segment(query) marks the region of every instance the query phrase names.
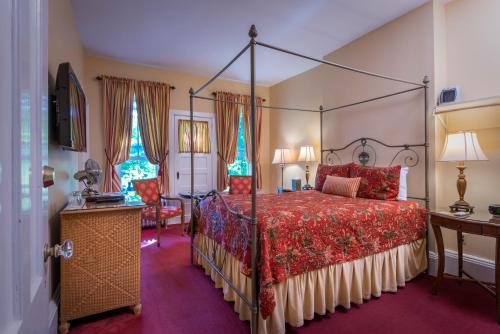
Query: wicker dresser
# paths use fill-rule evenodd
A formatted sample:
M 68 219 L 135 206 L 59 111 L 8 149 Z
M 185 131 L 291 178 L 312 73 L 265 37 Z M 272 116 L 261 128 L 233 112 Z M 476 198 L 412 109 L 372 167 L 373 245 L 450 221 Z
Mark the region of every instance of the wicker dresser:
M 78 318 L 110 310 L 128 306 L 138 315 L 141 309 L 140 298 L 140 220 L 142 205 L 117 204 L 113 205 L 93 205 L 88 204 L 79 209 L 66 209 L 61 212 L 61 240 L 73 240 L 73 256 L 67 260 L 61 260 L 60 287 L 61 298 L 60 303 L 60 332 L 64 334 L 70 329 L 68 321 Z

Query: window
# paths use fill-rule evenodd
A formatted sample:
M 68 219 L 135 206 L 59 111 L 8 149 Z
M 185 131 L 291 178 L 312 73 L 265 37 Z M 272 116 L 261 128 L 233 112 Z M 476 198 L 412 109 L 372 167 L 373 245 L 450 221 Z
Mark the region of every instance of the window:
M 236 157 L 234 162 L 228 165 L 229 175 L 249 175 L 250 171 L 250 165 L 248 162 L 246 155 L 246 149 L 244 132 L 243 117 L 241 110 L 240 112 L 240 116 L 238 132 L 237 146 L 237 150 Z
M 210 152 L 209 125 L 208 121 L 193 121 L 193 127 L 194 133 L 193 137 L 194 147 L 194 153 L 200 153 L 209 154 Z M 180 119 L 178 122 L 178 137 L 179 153 L 191 153 L 190 141 L 191 125 L 190 120 Z
M 132 116 L 131 142 L 129 159 L 121 164 L 119 167 L 119 171 L 121 180 L 121 189 L 128 201 L 140 201 L 140 197 L 135 192 L 133 187 L 132 180 L 140 179 L 153 178 L 157 177 L 158 166 L 150 163 L 145 154 L 140 134 L 140 130 L 138 120 L 138 116 L 135 98 L 134 97 Z

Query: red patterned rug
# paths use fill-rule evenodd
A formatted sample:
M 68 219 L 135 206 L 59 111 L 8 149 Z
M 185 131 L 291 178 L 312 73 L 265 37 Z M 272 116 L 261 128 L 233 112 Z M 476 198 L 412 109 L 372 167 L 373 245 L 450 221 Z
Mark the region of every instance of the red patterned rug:
M 135 316 L 127 309 L 117 310 L 71 322 L 70 333 L 109 334 L 115 333 L 154 334 L 173 333 L 177 334 L 188 333 L 249 333 L 248 322 L 239 321 L 231 303 L 224 301 L 221 290 L 215 288 L 212 282 L 199 267 L 194 267 L 189 264 L 189 237 L 180 237 L 180 227 L 174 226 L 163 232 L 161 239 L 161 248 L 156 248 L 154 230 L 143 231 L 143 240 L 150 240 L 142 243 L 141 270 L 142 270 L 141 293 L 143 309 L 141 316 Z M 419 333 L 500 333 L 500 325 L 496 324 L 495 300 L 478 286 L 471 283 L 458 284 L 454 281 L 445 281 L 438 296 L 431 295 L 432 277 L 421 275 L 394 294 L 388 293 L 358 306 L 353 306 L 347 313 L 340 308 L 336 313 L 317 317 L 300 328 L 289 328 L 288 333 Z

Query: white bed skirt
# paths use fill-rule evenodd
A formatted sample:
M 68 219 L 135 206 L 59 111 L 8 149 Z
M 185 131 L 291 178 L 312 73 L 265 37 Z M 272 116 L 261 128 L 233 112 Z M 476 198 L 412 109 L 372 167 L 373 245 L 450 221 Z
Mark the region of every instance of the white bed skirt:
M 285 322 L 295 327 L 303 326 L 305 320 L 312 320 L 315 314 L 325 315 L 327 311 L 334 314 L 336 306 L 340 305 L 349 310 L 351 303 L 361 304 L 372 296 L 379 297 L 382 292 L 395 292 L 397 288 L 405 286 L 405 282 L 415 277 L 427 268 L 426 247 L 425 239 L 421 239 L 412 243 L 396 247 L 389 250 L 349 262 L 336 264 L 320 269 L 291 277 L 273 286 L 276 304 L 273 314 L 265 320 L 259 316 L 259 334 L 277 334 L 285 333 Z M 222 271 L 247 298 L 251 301 L 251 279 L 240 273 L 241 263 L 228 252 L 225 256 L 222 247 L 203 235 L 198 234 L 196 242 L 197 246 L 208 254 L 211 259 L 215 246 L 215 256 L 218 267 L 224 262 Z M 234 302 L 234 310 L 238 313 L 241 320 L 250 320 L 251 314 L 250 309 L 207 262 L 198 253 L 197 260 L 215 283 L 216 288 L 222 288 L 225 300 Z

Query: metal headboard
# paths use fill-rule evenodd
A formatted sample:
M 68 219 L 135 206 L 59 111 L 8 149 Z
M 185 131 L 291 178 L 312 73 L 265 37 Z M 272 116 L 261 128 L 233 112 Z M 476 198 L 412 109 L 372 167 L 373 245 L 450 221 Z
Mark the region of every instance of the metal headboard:
M 375 166 L 377 159 L 377 152 L 372 143 L 376 143 L 384 147 L 397 150 L 388 166 L 392 166 L 398 157 L 402 157 L 402 165 L 409 167 L 414 167 L 418 165 L 420 160 L 420 157 L 418 153 L 414 148 L 427 146 L 424 144 L 410 144 L 390 145 L 376 139 L 365 137 L 357 139 L 342 147 L 336 148 L 323 149 L 321 153 L 325 158 L 322 162 L 329 164 L 343 164 L 344 162 L 338 153 L 352 149 L 352 153 L 351 158 L 352 162 L 359 163 L 365 166 Z

